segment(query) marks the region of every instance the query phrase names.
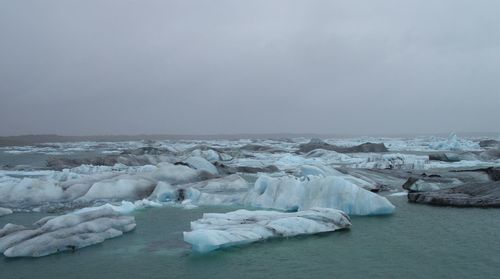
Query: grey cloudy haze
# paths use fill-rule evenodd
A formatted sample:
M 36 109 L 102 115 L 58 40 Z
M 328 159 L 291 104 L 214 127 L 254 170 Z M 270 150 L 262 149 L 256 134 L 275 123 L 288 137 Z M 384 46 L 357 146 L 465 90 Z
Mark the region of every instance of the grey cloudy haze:
M 499 132 L 500 103 L 500 1 L 492 0 L 467 1 L 457 0 L 423 1 L 331 1 L 225 0 L 201 1 L 60 0 L 28 1 L 0 0 L 0 135 L 55 133 L 67 135 L 160 133 L 182 134 L 253 133 L 351 133 L 360 134 L 482 131 Z

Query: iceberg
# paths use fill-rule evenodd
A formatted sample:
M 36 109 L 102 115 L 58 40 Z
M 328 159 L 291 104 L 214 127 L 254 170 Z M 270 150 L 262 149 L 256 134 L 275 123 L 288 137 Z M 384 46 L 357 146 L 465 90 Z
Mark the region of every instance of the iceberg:
M 296 178 L 292 176 L 286 176 L 275 178 L 264 175 L 258 178 L 253 187 L 243 199 L 242 203 L 247 206 L 275 209 L 289 211 L 306 210 L 315 207 L 332 208 L 341 210 L 350 215 L 377 215 L 392 214 L 396 208 L 386 198 L 366 190 L 341 177 L 333 176 L 322 177 L 316 176 L 311 176 L 301 179 Z
M 205 205 L 232 205 L 239 204 L 242 195 L 238 193 L 209 193 L 203 192 L 195 188 L 189 188 L 185 191 L 187 199 L 182 202 L 182 204 Z
M 164 181 L 169 183 L 173 185 L 187 183 L 196 181 L 203 180 L 203 178 L 200 172 L 191 168 L 187 166 L 181 165 L 175 165 L 168 163 L 161 163 L 156 167 L 158 167 L 151 175 L 153 179 L 160 181 Z
M 193 156 L 202 157 L 210 162 L 215 163 L 213 162 L 220 161 L 227 161 L 232 159 L 232 157 L 231 156 L 221 152 L 216 151 L 212 149 L 200 150 L 202 149 L 196 149 L 191 152 L 192 157 Z
M 463 150 L 470 150 L 468 151 L 476 150 L 480 150 L 479 142 L 475 142 L 470 140 L 464 139 L 459 138 L 456 134 L 450 134 L 450 135 L 447 140 L 442 140 L 431 142 L 429 145 L 430 148 L 434 150 L 454 150 L 458 151 Z
M 17 231 L 24 230 L 25 230 L 25 228 L 24 226 L 7 223 L 1 230 L 0 228 L 0 238 L 1 238 L 7 235 Z
M 300 177 L 313 176 L 327 176 L 332 175 L 336 172 L 333 169 L 326 166 L 320 165 L 312 165 L 304 164 L 296 171 L 296 175 Z
M 324 165 L 303 165 L 296 171 L 295 175 L 299 177 L 316 176 L 324 176 L 322 177 L 332 176 L 341 177 L 346 180 L 358 186 L 368 190 L 378 189 L 375 184 L 361 179 L 341 172 L 331 167 Z
M 205 213 L 201 219 L 191 222 L 191 232 L 184 232 L 184 241 L 192 245 L 192 250 L 203 253 L 230 246 L 246 244 L 270 238 L 283 237 L 288 237 L 326 232 L 330 232 L 341 229 L 348 228 L 351 226 L 349 217 L 342 211 L 329 208 L 311 208 L 310 210 L 288 213 L 272 211 L 260 211 L 238 210 L 227 213 Z
M 153 201 L 146 199 L 138 200 L 133 202 L 127 201 L 122 201 L 118 203 L 107 203 L 103 205 L 94 207 L 88 207 L 77 210 L 73 213 L 82 213 L 102 209 L 106 209 L 104 208 L 110 209 L 121 214 L 129 214 L 137 210 L 148 208 L 158 208 L 163 206 L 163 204 L 158 202 Z
M 352 165 L 351 167 L 359 168 L 376 169 L 393 169 L 416 170 L 422 170 L 426 169 L 429 162 L 429 156 L 416 155 L 410 154 L 405 154 L 396 153 L 392 154 L 370 154 L 366 155 L 365 159 L 366 161 Z
M 229 176 L 192 183 L 173 186 L 172 185 L 162 181 L 158 183 L 149 198 L 151 200 L 155 200 L 161 202 L 185 202 L 186 200 L 195 205 L 223 205 L 238 204 L 241 199 L 241 197 L 249 188 L 248 183 L 238 175 L 229 175 Z
M 329 161 L 338 161 L 340 162 L 345 161 L 349 161 L 353 158 L 352 157 L 346 154 L 335 152 L 337 151 L 330 150 L 318 149 L 314 149 L 306 154 L 305 156 L 309 158 L 321 158 L 326 159 Z
M 197 170 L 205 171 L 211 174 L 216 175 L 218 174 L 218 171 L 216 167 L 211 163 L 207 160 L 205 158 L 196 156 L 192 156 L 185 160 L 184 163 Z
M 156 186 L 151 194 L 148 198 L 148 199 L 163 202 L 176 201 L 178 197 L 177 191 L 177 187 L 175 187 L 168 183 L 163 181 L 160 181 Z
M 13 213 L 13 211 L 11 209 L 0 207 L 0 217 L 3 216 L 8 215 Z
M 238 175 L 230 175 L 225 177 L 188 184 L 182 186 L 185 191 L 185 198 L 190 200 L 194 205 L 230 205 L 239 204 L 242 198 L 249 188 L 248 182 Z
M 194 183 L 187 184 L 183 187 L 191 187 L 208 192 L 223 193 L 246 190 L 249 188 L 247 181 L 240 176 L 235 174 L 230 175 L 220 178 L 212 179 Z
M 106 180 L 97 182 L 93 184 L 85 195 L 80 199 L 87 200 L 110 199 L 139 199 L 150 194 L 153 190 L 156 184 L 150 180 L 133 177 L 122 177 L 118 179 Z
M 24 178 L 20 179 L 7 181 L 0 183 L 0 203 L 3 204 L 21 203 L 38 204 L 44 202 L 56 201 L 63 198 L 63 189 L 52 182 L 39 180 L 34 178 Z
M 64 251 L 71 251 L 99 243 L 103 242 L 107 239 L 117 237 L 134 229 L 136 225 L 134 216 L 122 216 L 117 212 L 109 208 L 100 208 L 94 210 L 77 213 L 71 213 L 55 217 L 45 217 L 34 224 L 38 227 L 34 229 L 27 229 L 21 226 L 11 224 L 7 224 L 4 228 L 0 230 L 0 252 L 7 257 L 40 257 Z

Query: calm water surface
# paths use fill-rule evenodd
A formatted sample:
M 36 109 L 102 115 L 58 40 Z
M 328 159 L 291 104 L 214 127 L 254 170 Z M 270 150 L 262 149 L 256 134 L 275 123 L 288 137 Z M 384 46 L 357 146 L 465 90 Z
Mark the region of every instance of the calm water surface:
M 175 208 L 150 209 L 136 212 L 137 229 L 133 232 L 101 244 L 76 251 L 39 258 L 6 259 L 0 256 L 0 278 L 222 278 L 432 278 L 499 278 L 500 270 L 500 209 L 462 209 L 408 204 L 405 197 L 388 197 L 398 207 L 395 215 L 384 217 L 352 217 L 353 226 L 350 230 L 311 236 L 272 240 L 213 252 L 208 254 L 194 254 L 182 240 L 182 232 L 189 229 L 189 221 L 200 218 L 203 212 L 221 212 L 233 210 L 235 208 L 201 208 L 190 210 Z M 40 214 L 14 214 L 0 218 L 0 226 L 10 222 L 28 224 L 44 216 Z

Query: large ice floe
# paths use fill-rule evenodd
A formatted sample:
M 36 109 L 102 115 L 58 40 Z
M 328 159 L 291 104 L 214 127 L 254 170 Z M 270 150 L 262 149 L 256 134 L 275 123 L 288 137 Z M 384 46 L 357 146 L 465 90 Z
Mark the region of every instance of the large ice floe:
M 328 208 L 312 208 L 308 210 L 291 213 L 287 213 L 272 211 L 259 211 L 239 210 L 227 213 L 204 213 L 203 218 L 190 223 L 192 231 L 188 232 L 184 232 L 184 240 L 192 245 L 193 250 L 199 252 L 206 252 L 230 246 L 246 244 L 270 238 L 283 237 L 290 237 L 299 235 L 312 234 L 335 231 L 340 229 L 349 228 L 351 224 L 349 218 L 346 214 L 339 210 Z
M 42 219 L 35 223 L 36 228 L 32 229 L 28 229 L 22 226 L 11 224 L 5 225 L 0 231 L 0 252 L 9 257 L 40 257 L 63 251 L 71 251 L 99 243 L 103 242 L 107 239 L 117 237 L 134 229 L 136 225 L 134 217 L 121 215 L 117 212 L 110 208 L 101 208 L 93 210 L 84 211 L 77 213 L 71 213 L 55 217 L 47 217 Z
M 254 207 L 278 209 L 288 211 L 304 210 L 316 207 L 321 207 L 339 209 L 350 215 L 379 215 L 390 214 L 394 212 L 395 208 L 386 198 L 366 190 L 341 177 L 333 176 L 322 177 L 316 176 L 311 176 L 301 179 L 291 176 L 287 176 L 275 178 L 269 176 L 263 175 L 255 182 L 254 186 L 243 199 L 243 204 Z

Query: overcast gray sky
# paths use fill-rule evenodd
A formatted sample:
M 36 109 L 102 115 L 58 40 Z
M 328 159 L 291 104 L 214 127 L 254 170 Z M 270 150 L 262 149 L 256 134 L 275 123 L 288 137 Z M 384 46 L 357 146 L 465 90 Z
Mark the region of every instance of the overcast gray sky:
M 423 132 L 500 131 L 500 0 L 379 1 L 251 0 L 176 1 L 124 0 L 32 0 L 0 0 L 0 135 L 55 133 L 67 135 L 156 133 L 187 134 L 307 132 L 330 134 L 337 133 L 369 134 Z

